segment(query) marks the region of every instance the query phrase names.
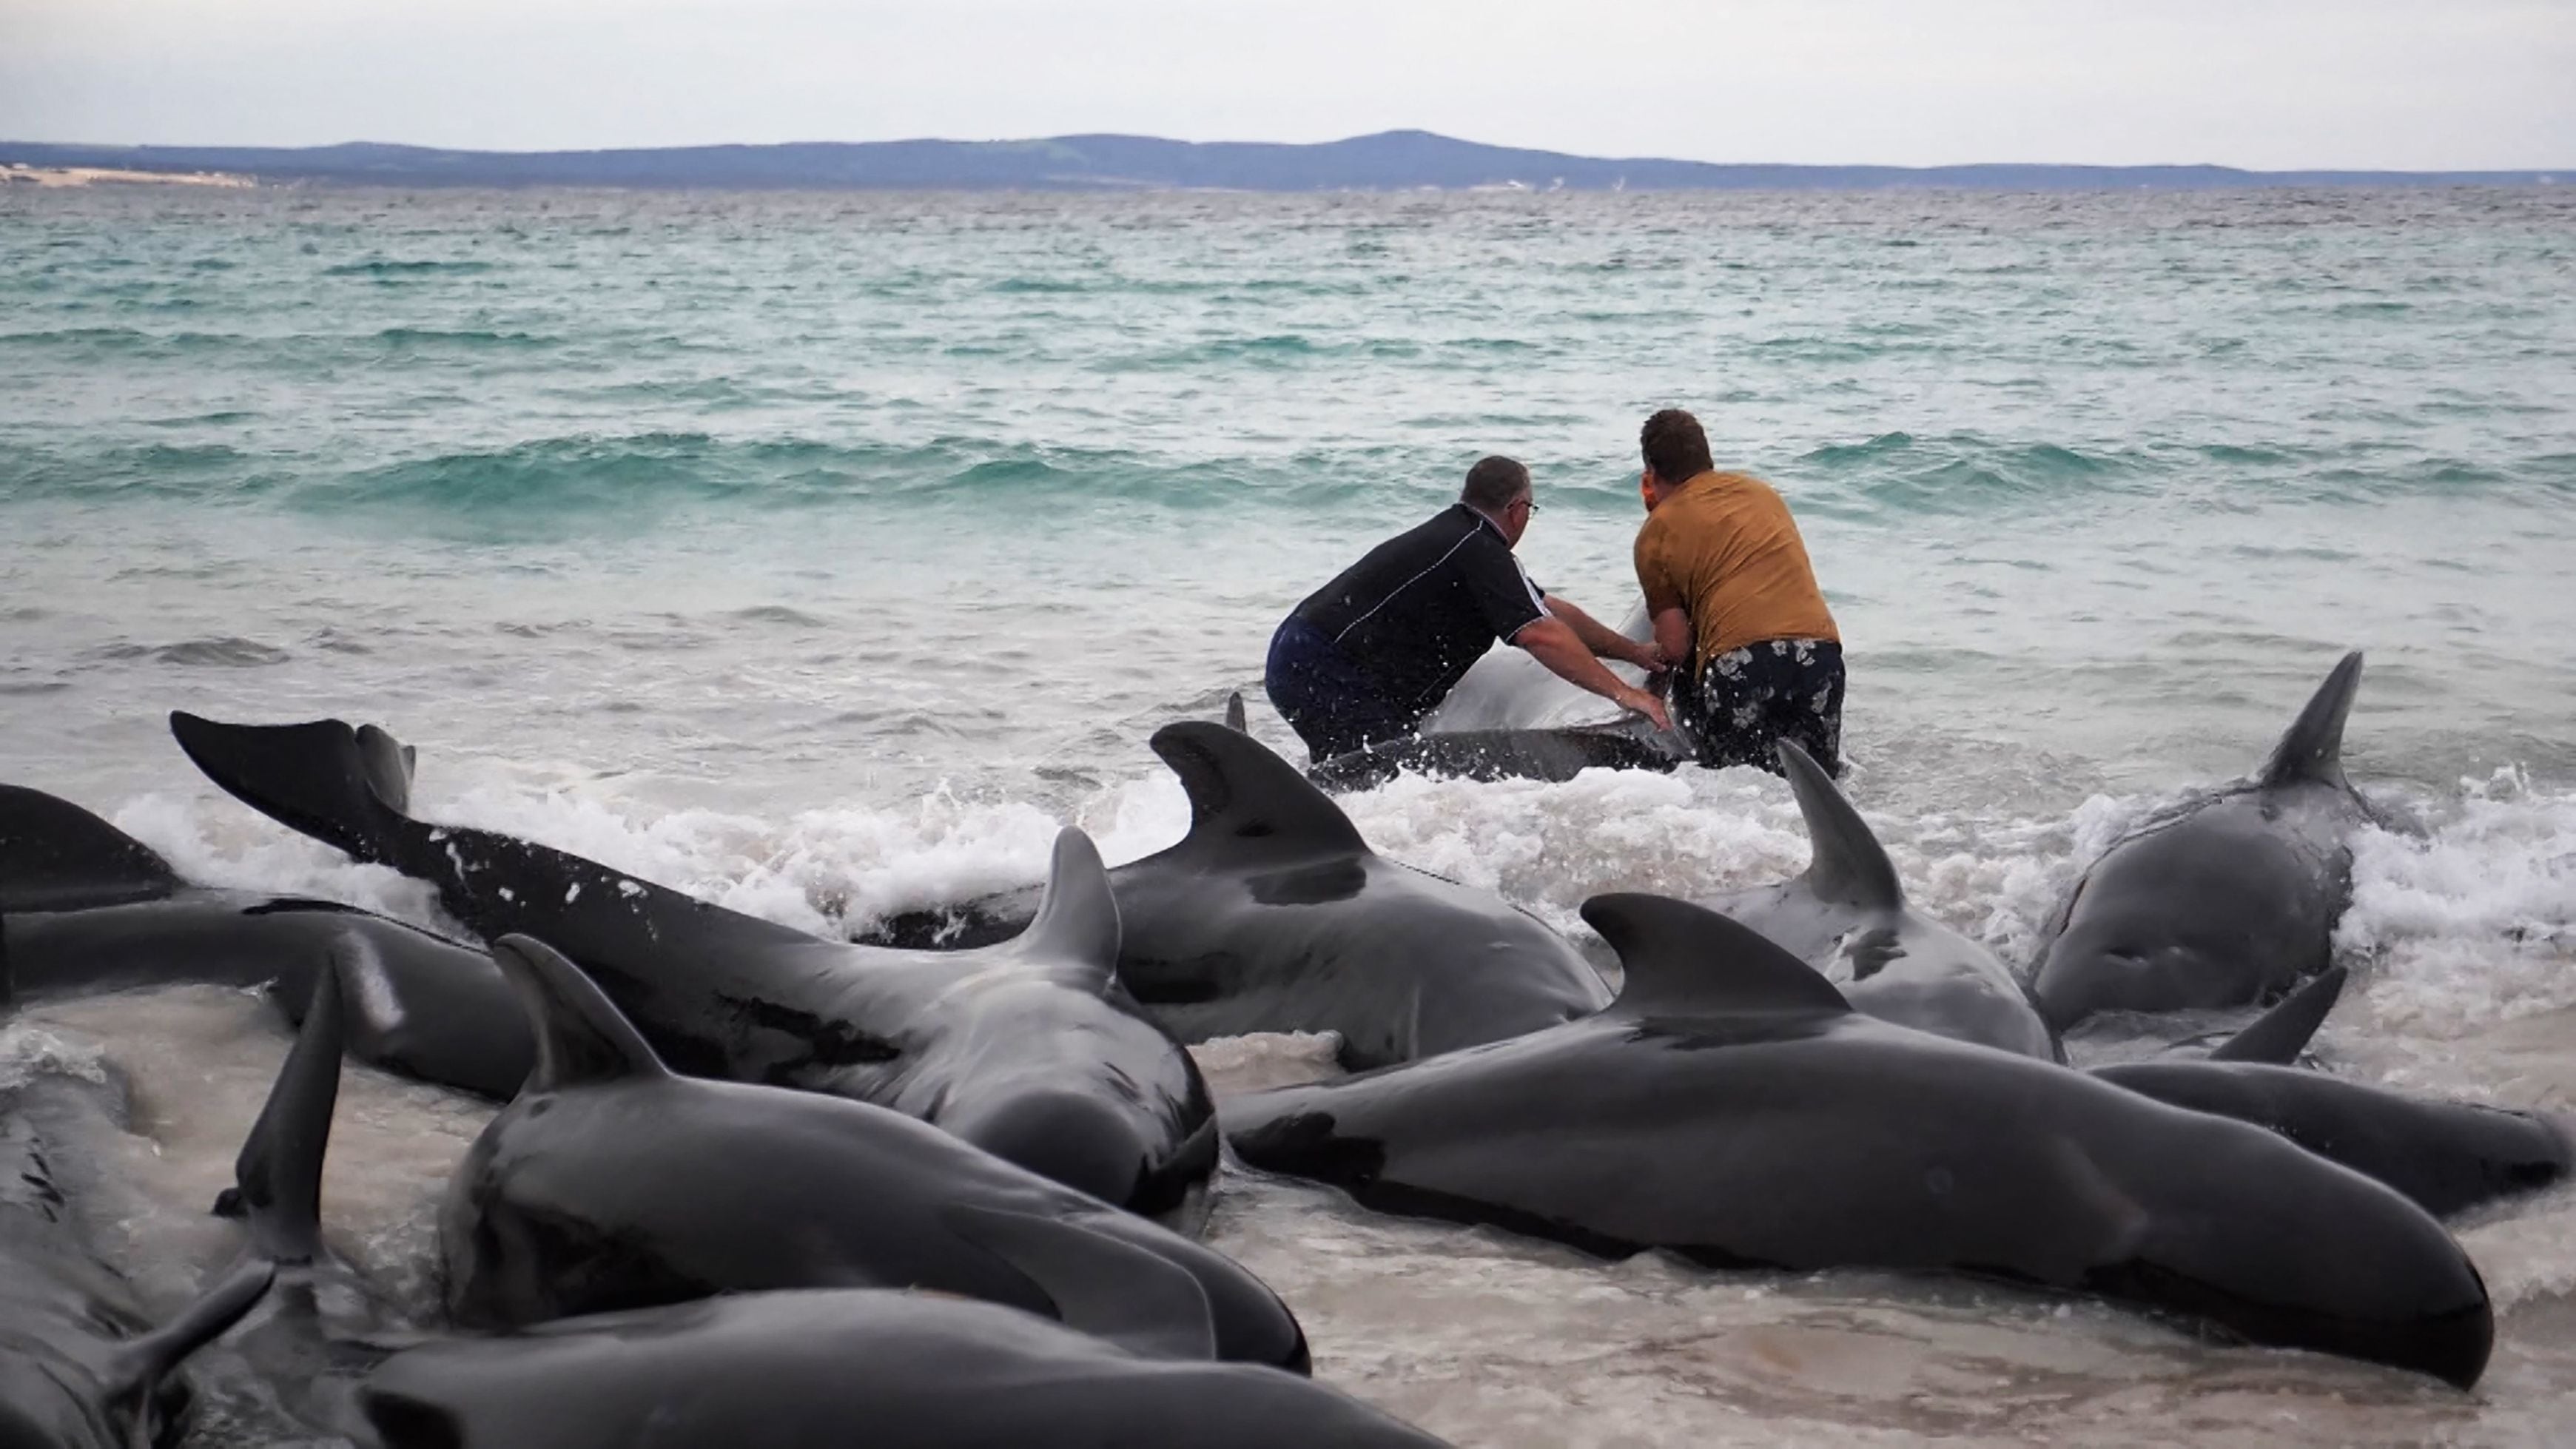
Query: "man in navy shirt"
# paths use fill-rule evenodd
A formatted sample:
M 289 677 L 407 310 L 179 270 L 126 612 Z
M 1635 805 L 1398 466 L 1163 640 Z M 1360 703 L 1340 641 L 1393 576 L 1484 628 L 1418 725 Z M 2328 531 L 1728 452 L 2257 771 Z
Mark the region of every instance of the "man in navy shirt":
M 1532 584 L 1512 553 L 1535 510 L 1529 471 L 1515 460 L 1493 455 L 1470 469 L 1459 502 L 1418 527 L 1383 543 L 1301 603 L 1275 631 L 1264 681 L 1270 698 L 1319 761 L 1411 733 L 1498 638 L 1524 649 L 1557 675 L 1668 728 L 1671 723 L 1659 698 L 1622 682 L 1598 661 L 1609 657 L 1653 671 L 1667 664 L 1655 643 L 1631 640 Z

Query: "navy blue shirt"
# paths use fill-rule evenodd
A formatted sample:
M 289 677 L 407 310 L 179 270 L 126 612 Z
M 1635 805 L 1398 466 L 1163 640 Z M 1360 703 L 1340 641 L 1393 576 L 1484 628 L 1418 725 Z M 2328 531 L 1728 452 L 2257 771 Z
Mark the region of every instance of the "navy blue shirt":
M 1542 592 L 1529 580 L 1496 524 L 1461 502 L 1419 526 L 1381 544 L 1297 606 L 1293 613 L 1316 629 L 1382 690 L 1387 701 L 1415 722 L 1429 712 L 1490 647 L 1546 615 Z

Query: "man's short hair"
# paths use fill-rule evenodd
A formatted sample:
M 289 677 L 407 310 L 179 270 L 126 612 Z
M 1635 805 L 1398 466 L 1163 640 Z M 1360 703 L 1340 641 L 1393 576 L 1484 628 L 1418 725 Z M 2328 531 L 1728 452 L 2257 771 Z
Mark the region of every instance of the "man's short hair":
M 1709 447 L 1702 427 L 1692 413 L 1679 409 L 1664 409 L 1647 418 L 1641 430 L 1640 440 L 1644 463 L 1665 485 L 1677 485 L 1714 469 Z
M 1528 469 L 1516 460 L 1495 454 L 1481 459 L 1467 473 L 1460 501 L 1489 514 L 1499 514 L 1512 502 L 1531 490 L 1531 478 Z

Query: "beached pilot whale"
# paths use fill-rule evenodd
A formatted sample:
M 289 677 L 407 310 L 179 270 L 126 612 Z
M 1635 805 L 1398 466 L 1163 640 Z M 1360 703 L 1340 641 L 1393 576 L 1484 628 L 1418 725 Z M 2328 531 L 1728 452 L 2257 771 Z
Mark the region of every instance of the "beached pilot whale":
M 1109 1278 L 1140 1252 L 1194 1281 L 1183 1326 L 1195 1333 L 1212 1315 L 1218 1356 L 1304 1372 L 1308 1353 L 1295 1317 L 1259 1279 L 1212 1249 L 973 1147 L 908 1115 L 830 1096 L 672 1074 L 602 992 L 559 952 L 516 934 L 496 941 L 494 954 L 535 1024 L 540 1059 L 521 1094 L 486 1126 L 454 1173 L 440 1209 L 439 1237 L 449 1312 L 463 1326 L 506 1329 L 577 1314 L 655 1306 L 727 1293 L 806 1288 L 928 1288 L 1052 1314 L 1045 1290 L 990 1251 L 975 1214 L 997 1212 L 1042 1220 L 1059 1256 L 1086 1251 Z
M 2058 911 L 2032 971 L 2033 992 L 2046 1019 L 2061 1032 L 2099 1011 L 2150 1012 L 2238 1005 L 2269 999 L 2328 965 L 2332 932 L 2351 896 L 2351 835 L 2380 817 L 2345 777 L 2339 758 L 2345 724 L 2362 672 L 2362 654 L 2344 655 L 2254 777 L 2189 801 L 2129 834 L 2088 867 Z
M 729 1449 L 939 1449 L 1117 1445 L 1132 1449 L 1306 1449 L 1434 1449 L 1442 1442 L 1317 1382 L 1269 1368 L 1210 1360 L 1211 1334 L 1196 1284 L 1149 1254 L 1123 1249 L 1063 1254 L 1042 1220 L 989 1211 L 960 1216 L 998 1264 L 1030 1280 L 1054 1306 L 1061 1323 L 990 1302 L 891 1290 L 780 1291 L 557 1321 L 503 1336 L 414 1348 L 387 1361 L 362 1387 L 359 1403 L 379 1449 L 623 1449 L 646 1444 Z
M 1119 917 L 1095 850 L 1078 831 L 1058 837 L 1052 882 L 1025 938 L 978 953 L 910 952 L 851 946 L 736 913 L 555 849 L 486 830 L 432 825 L 409 816 L 393 748 L 337 720 L 282 726 L 230 726 L 174 712 L 173 735 L 215 783 L 272 818 L 351 854 L 433 883 L 446 910 L 487 939 L 515 931 L 540 936 L 582 963 L 678 1071 L 839 1095 L 918 1116 L 1025 1167 L 1149 1215 L 1195 1211 L 1218 1158 L 1212 1110 L 1196 1064 L 1138 1006 L 1118 979 Z
M 1628 975 L 1619 1002 L 1598 1016 L 1500 1043 L 1341 1080 L 1228 1098 L 1227 1138 L 1250 1166 L 1321 1179 L 1384 1211 L 1503 1226 L 1612 1256 L 1662 1248 L 1712 1266 L 1814 1270 L 1844 1266 L 1967 1273 L 2100 1296 L 2186 1315 L 2260 1344 L 2305 1348 L 2414 1369 L 2465 1387 L 2479 1379 L 2493 1341 L 2492 1309 L 2473 1265 L 2435 1220 L 2397 1193 L 2253 1126 L 2171 1107 L 2054 1064 L 1934 1037 L 1859 1014 L 1814 970 L 1747 928 L 1694 905 L 1652 896 L 1608 895 L 1586 902 L 1585 917 L 1616 949 Z
M 243 1317 L 267 1289 L 272 1273 L 261 1263 L 230 1274 L 165 1326 L 153 1327 L 133 1286 L 100 1256 L 58 1180 L 49 1155 L 55 1150 L 26 1107 L 47 1085 L 31 1082 L 0 1092 L 0 1443 L 15 1449 L 163 1449 L 178 1442 L 191 1417 L 193 1396 L 176 1370 L 183 1359 Z M 0 974 L 6 971 L 5 944 L 0 944 Z
M 1607 987 L 1571 944 L 1533 916 L 1493 896 L 1375 855 L 1341 809 L 1289 764 L 1250 736 L 1216 722 L 1186 721 L 1158 729 L 1150 746 L 1180 778 L 1193 810 L 1189 832 L 1177 845 L 1109 872 L 1125 930 L 1118 969 L 1132 991 L 1182 1040 L 1193 1042 L 1251 1032 L 1336 1031 L 1343 1065 L 1360 1070 L 1508 1037 L 1590 1013 L 1609 1001 Z M 966 944 L 1008 939 L 1030 918 L 1031 894 L 1023 890 L 895 918 L 883 929 L 893 940 Z
M 1977 1043 L 2045 1060 L 2063 1060 L 2062 1051 L 2018 978 L 1982 945 L 1910 907 L 1892 862 L 1873 833 L 1830 778 L 1798 745 L 1783 739 L 1776 749 L 1811 839 L 1812 860 L 1806 872 L 1786 882 L 1702 899 L 1701 903 L 1752 928 L 1826 975 L 1857 1011 L 1952 1039 Z
M 179 983 L 270 988 L 272 999 L 294 1019 L 313 992 L 316 974 L 336 959 L 350 976 L 359 1010 L 349 1049 L 362 1060 L 403 1075 L 506 1101 L 533 1059 L 524 1021 L 497 971 L 482 952 L 390 919 L 336 903 L 190 885 L 152 850 L 76 804 L 24 787 L 0 786 L 0 914 L 10 935 L 14 971 L 4 993 L 22 1000 L 96 994 Z

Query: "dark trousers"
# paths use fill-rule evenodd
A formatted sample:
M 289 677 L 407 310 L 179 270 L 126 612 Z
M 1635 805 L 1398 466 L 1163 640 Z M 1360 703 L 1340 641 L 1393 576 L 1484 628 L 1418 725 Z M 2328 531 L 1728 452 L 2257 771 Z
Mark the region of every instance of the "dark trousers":
M 1699 762 L 1713 769 L 1745 763 L 1780 774 L 1774 744 L 1783 737 L 1794 741 L 1830 774 L 1841 774 L 1840 741 L 1846 675 L 1839 643 L 1819 640 L 1767 640 L 1712 657 L 1693 688 L 1676 691 L 1677 712 L 1697 743 Z
M 1348 660 L 1320 630 L 1293 614 L 1276 629 L 1267 658 L 1264 687 L 1274 707 L 1307 744 L 1312 760 L 1318 763 L 1361 747 L 1410 734 L 1415 722 L 1386 700 L 1376 685 Z

